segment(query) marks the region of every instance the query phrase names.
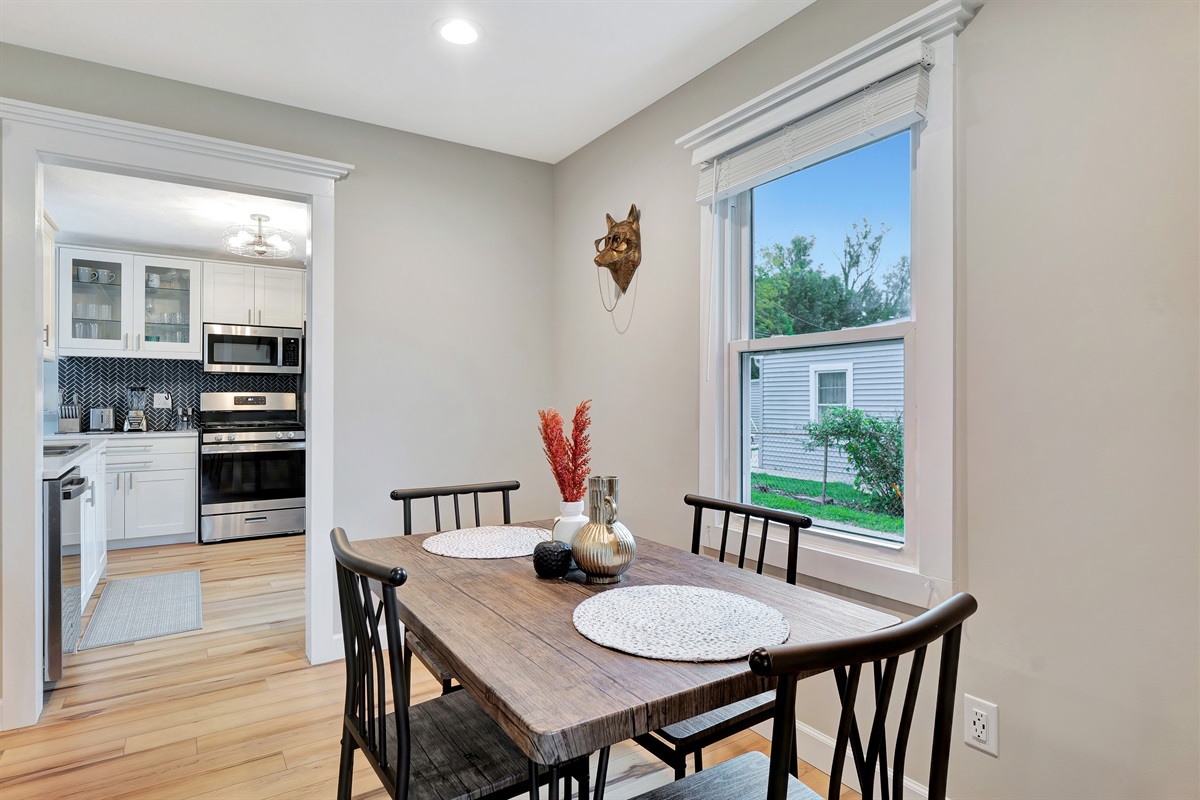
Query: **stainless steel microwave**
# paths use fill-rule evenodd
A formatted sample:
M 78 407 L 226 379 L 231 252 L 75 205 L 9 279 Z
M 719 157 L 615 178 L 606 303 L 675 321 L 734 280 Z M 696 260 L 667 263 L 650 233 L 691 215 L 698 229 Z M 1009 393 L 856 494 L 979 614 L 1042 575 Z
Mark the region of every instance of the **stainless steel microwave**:
M 203 327 L 204 359 L 204 371 L 209 372 L 299 374 L 302 370 L 302 355 L 303 333 L 302 329 L 205 323 Z

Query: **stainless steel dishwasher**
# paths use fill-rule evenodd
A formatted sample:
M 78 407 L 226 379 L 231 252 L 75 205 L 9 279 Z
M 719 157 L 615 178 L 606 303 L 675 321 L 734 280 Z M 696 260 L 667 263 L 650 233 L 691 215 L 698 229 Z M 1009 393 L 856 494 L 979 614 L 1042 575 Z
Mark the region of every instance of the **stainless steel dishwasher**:
M 89 489 L 77 466 L 56 479 L 43 480 L 43 538 L 45 571 L 44 580 L 44 680 L 48 689 L 63 676 L 63 628 L 78 631 L 78 625 L 65 625 L 64 614 L 68 611 L 63 602 L 62 537 L 64 522 L 73 520 L 76 527 L 80 524 L 82 509 L 82 495 Z M 80 613 L 79 603 L 71 608 L 71 613 Z

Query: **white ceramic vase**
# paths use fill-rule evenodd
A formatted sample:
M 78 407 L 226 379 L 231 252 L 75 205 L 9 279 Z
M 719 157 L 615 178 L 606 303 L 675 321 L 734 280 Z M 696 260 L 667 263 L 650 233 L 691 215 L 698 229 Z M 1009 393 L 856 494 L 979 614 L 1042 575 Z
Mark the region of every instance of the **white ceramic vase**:
M 583 513 L 584 507 L 584 501 L 570 503 L 563 501 L 560 505 L 560 515 L 555 519 L 552 531 L 552 538 L 570 545 L 576 532 L 589 522 L 589 517 Z

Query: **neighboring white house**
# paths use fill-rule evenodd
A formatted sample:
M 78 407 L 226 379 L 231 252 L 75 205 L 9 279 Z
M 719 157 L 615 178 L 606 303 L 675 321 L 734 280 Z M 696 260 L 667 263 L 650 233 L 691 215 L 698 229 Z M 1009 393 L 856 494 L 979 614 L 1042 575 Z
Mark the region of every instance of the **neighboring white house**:
M 751 378 L 749 390 L 749 422 L 751 426 L 751 470 L 792 477 L 821 481 L 824 455 L 822 449 L 807 450 L 804 426 L 819 418 L 825 408 L 839 406 L 859 409 L 871 415 L 893 417 L 903 412 L 903 340 L 897 340 L 763 353 L 752 356 L 756 377 Z M 847 471 L 848 462 L 842 451 L 830 449 L 828 480 L 852 483 L 854 475 Z

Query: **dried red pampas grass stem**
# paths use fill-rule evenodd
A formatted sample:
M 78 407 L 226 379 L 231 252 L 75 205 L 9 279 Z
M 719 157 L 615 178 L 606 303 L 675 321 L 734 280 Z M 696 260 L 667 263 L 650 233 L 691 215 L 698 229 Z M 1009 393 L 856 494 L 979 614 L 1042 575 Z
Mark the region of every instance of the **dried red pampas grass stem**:
M 553 472 L 563 502 L 578 502 L 583 500 L 590 466 L 590 440 L 587 430 L 591 422 L 589 413 L 591 401 L 586 399 L 577 406 L 572 422 L 572 431 L 570 439 L 565 435 L 563 418 L 556 409 L 539 410 L 540 432 L 544 447 L 544 452 Z

